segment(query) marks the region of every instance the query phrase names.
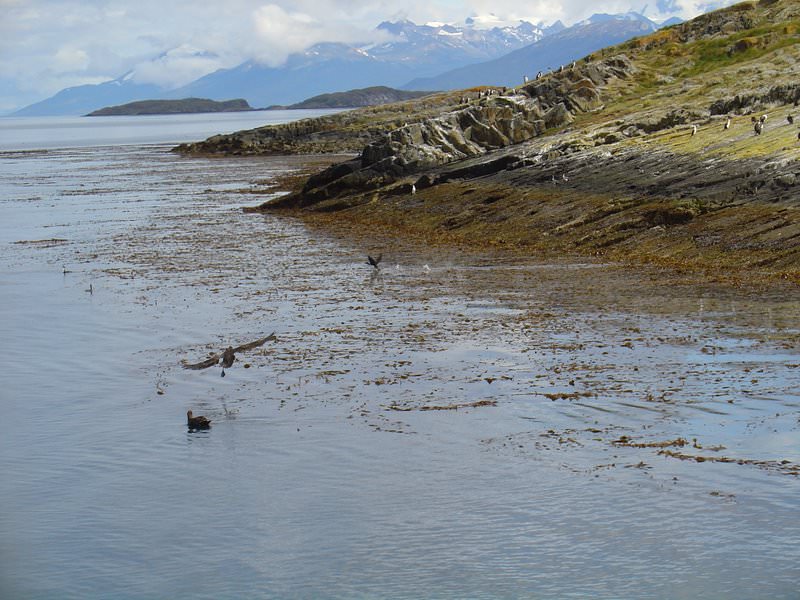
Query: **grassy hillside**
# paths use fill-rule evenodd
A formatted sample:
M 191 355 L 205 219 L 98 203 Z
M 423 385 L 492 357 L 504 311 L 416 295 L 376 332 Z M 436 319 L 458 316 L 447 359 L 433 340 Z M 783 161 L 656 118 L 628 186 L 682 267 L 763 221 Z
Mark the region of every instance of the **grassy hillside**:
M 716 276 L 727 277 L 743 271 L 800 280 L 800 30 L 800 0 L 771 0 L 739 4 L 593 54 L 572 66 L 514 90 L 513 95 L 487 97 L 483 88 L 335 115 L 322 123 L 296 124 L 281 140 L 281 151 L 359 150 L 372 143 L 361 159 L 310 178 L 296 194 L 261 207 L 265 210 L 302 207 L 303 212 L 345 213 L 350 223 L 390 226 L 427 240 L 499 246 L 518 251 L 575 252 L 705 270 Z M 195 150 L 247 152 L 277 151 L 275 128 L 229 136 L 224 143 L 247 141 L 227 148 L 218 141 Z M 766 117 L 760 135 L 752 122 Z M 525 139 L 516 136 L 524 125 Z M 418 156 L 434 159 L 415 163 Z

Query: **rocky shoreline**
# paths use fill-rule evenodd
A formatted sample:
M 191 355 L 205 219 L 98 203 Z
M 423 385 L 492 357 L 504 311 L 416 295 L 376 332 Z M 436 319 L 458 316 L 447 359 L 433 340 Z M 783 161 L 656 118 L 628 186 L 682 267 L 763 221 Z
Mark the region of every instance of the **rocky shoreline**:
M 800 283 L 800 137 L 792 114 L 800 101 L 800 85 L 786 66 L 800 59 L 794 23 L 800 16 L 798 2 L 741 4 L 632 41 L 560 69 L 513 90 L 483 88 L 433 96 L 416 102 L 222 136 L 178 150 L 205 154 L 254 153 L 358 152 L 358 157 L 331 166 L 309 177 L 299 190 L 258 206 L 260 211 L 291 211 L 298 214 L 331 213 L 370 226 L 390 226 L 434 240 L 505 247 L 519 251 L 592 254 L 619 260 L 704 270 L 722 277 L 774 276 Z M 688 60 L 665 62 L 665 55 L 692 58 Z M 755 120 L 764 122 L 763 135 L 752 126 Z

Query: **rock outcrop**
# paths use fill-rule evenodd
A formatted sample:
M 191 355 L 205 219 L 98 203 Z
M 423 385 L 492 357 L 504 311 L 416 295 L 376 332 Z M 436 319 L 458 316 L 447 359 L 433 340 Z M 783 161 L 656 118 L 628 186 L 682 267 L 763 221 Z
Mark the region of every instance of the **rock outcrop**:
M 635 69 L 626 56 L 618 56 L 598 63 L 586 63 L 526 85 L 508 96 L 492 90 L 478 102 L 439 117 L 408 125 L 387 133 L 381 140 L 371 143 L 361 153 L 361 167 L 399 175 L 416 172 L 526 141 L 541 135 L 546 131 L 569 124 L 577 113 L 598 109 L 601 105 L 601 89 L 610 79 L 630 77 Z
M 569 125 L 577 114 L 602 108 L 602 88 L 612 80 L 630 78 L 635 70 L 630 60 L 622 54 L 599 62 L 583 63 L 533 82 L 510 93 L 499 90 L 486 90 L 480 99 L 443 115 L 404 125 L 389 132 L 364 147 L 359 159 L 336 165 L 309 179 L 301 194 L 279 201 L 283 205 L 305 206 L 353 190 L 373 189 L 390 183 L 402 177 L 525 142 L 554 129 Z

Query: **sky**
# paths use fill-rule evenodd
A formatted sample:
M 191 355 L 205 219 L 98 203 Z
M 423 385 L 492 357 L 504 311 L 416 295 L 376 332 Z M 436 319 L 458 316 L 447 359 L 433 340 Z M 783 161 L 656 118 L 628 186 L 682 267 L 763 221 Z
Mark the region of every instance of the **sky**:
M 0 0 L 0 114 L 49 97 L 65 87 L 111 80 L 132 71 L 135 81 L 174 89 L 216 69 L 233 67 L 249 59 L 278 67 L 288 55 L 322 41 L 363 42 L 382 41 L 375 27 L 384 20 L 409 19 L 418 24 L 429 22 L 463 23 L 467 17 L 481 17 L 480 23 L 512 24 L 520 20 L 549 24 L 559 19 L 568 25 L 599 12 L 620 13 L 635 10 L 653 18 L 675 14 L 686 19 L 705 11 L 704 3 L 690 0 L 473 0 L 407 0 L 402 3 L 390 0 Z

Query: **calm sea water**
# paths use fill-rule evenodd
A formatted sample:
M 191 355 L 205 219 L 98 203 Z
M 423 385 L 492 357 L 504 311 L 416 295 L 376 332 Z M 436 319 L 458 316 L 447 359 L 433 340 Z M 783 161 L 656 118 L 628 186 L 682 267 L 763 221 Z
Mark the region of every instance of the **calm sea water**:
M 288 158 L 203 159 L 175 156 L 167 145 L 232 127 L 229 115 L 123 121 L 121 132 L 93 120 L 0 120 L 0 350 L 4 356 L 0 392 L 4 431 L 0 439 L 0 597 L 22 598 L 800 598 L 800 484 L 790 468 L 800 462 L 798 294 L 791 288 L 751 292 L 671 285 L 664 273 L 643 277 L 612 266 L 581 262 L 546 263 L 422 248 L 378 234 L 360 240 L 312 229 L 293 219 L 244 215 L 239 208 L 264 200 L 269 180 L 299 164 Z M 231 369 L 186 370 L 180 365 L 274 332 L 277 340 L 241 355 Z M 679 438 L 689 443 L 667 449 L 693 456 L 738 458 L 742 464 L 677 458 L 652 445 Z M 189 432 L 184 421 L 189 408 L 214 420 L 209 431 Z M 364 262 L 366 253 L 384 253 L 384 268 L 377 273 Z M 497 406 L 464 407 L 479 400 L 497 401 Z M 623 435 L 645 447 L 619 445 Z
M 337 110 L 304 110 L 296 111 L 277 110 L 204 114 L 91 117 L 0 117 L 0 150 L 20 150 L 143 144 L 175 144 L 200 140 L 214 135 L 307 118 L 338 112 Z

